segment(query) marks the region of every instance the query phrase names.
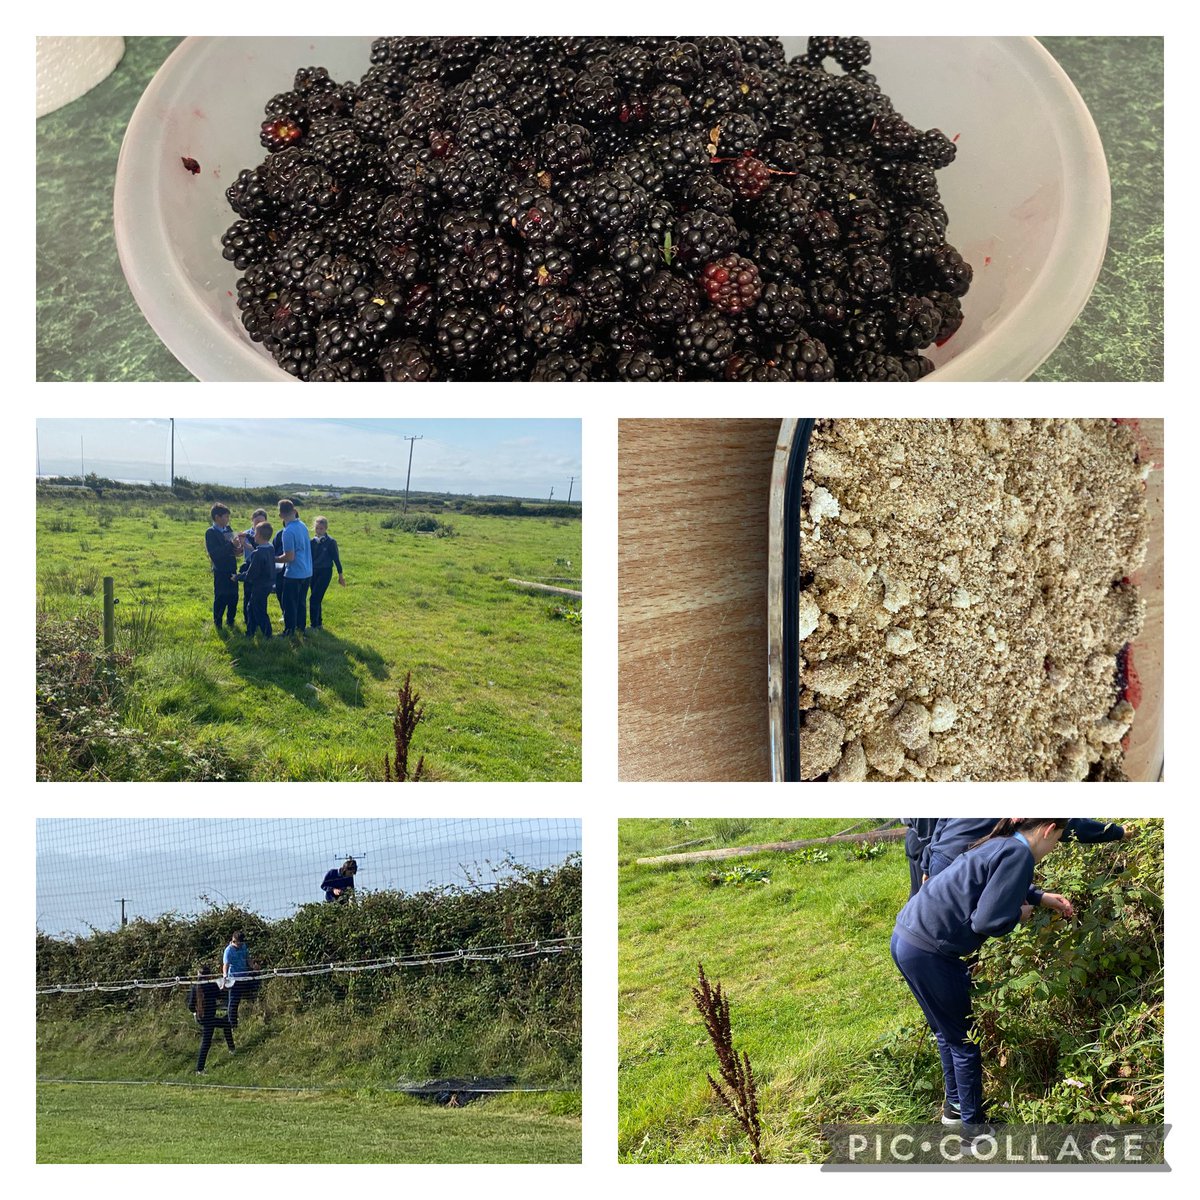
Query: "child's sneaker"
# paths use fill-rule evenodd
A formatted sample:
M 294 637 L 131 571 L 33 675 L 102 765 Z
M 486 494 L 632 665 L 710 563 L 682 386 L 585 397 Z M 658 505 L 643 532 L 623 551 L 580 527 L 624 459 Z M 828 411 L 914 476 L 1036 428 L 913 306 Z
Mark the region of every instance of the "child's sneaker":
M 946 1099 L 943 1107 L 941 1121 L 942 1125 L 953 1126 L 961 1126 L 962 1122 L 961 1110 L 959 1105 Z
M 961 1140 L 961 1152 L 964 1157 L 971 1157 L 990 1158 L 995 1154 L 996 1148 L 995 1136 L 996 1130 L 994 1126 L 984 1123 L 970 1125 L 964 1125 Z

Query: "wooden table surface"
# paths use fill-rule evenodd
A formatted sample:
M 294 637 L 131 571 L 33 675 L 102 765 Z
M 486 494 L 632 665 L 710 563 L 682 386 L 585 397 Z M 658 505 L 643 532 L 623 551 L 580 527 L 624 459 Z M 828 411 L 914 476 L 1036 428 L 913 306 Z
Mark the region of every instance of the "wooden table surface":
M 622 420 L 619 429 L 619 777 L 624 780 L 768 780 L 770 776 L 766 667 L 767 659 L 766 609 L 769 482 L 780 419 L 700 419 L 692 420 Z

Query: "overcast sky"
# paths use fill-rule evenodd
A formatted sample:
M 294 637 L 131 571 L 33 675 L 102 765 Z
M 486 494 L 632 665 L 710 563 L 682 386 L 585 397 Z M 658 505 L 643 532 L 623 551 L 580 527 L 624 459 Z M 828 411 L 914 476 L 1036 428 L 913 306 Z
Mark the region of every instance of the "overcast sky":
M 176 419 L 175 473 L 196 481 L 255 486 L 288 483 L 404 488 L 411 436 L 421 437 L 413 449 L 412 484 L 413 490 L 544 498 L 553 486 L 555 499 L 581 499 L 581 424 L 578 420 L 470 419 L 398 420 L 378 419 Z M 169 480 L 170 436 L 168 419 L 97 419 L 61 418 L 37 420 L 41 474 L 79 474 L 81 437 L 85 470 L 105 477 L 165 483 Z
M 37 927 L 48 934 L 86 934 L 89 926 L 109 930 L 119 925 L 122 897 L 129 918 L 154 918 L 168 911 L 191 915 L 205 910 L 205 897 L 218 905 L 232 902 L 272 920 L 289 915 L 299 904 L 324 900 L 319 885 L 326 871 L 355 855 L 361 868 L 355 882 L 360 888 L 417 891 L 445 884 L 467 884 L 468 874 L 489 882 L 495 878 L 487 864 L 498 867 L 507 858 L 531 868 L 554 866 L 582 846 L 578 819 L 489 818 L 485 819 L 107 819 L 75 818 L 37 820 Z

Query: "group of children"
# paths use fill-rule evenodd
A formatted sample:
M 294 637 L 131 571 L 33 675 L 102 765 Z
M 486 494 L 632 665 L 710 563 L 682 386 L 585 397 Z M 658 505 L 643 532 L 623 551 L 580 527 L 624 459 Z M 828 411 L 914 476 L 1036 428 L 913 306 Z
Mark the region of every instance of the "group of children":
M 1034 867 L 1060 842 L 1095 843 L 1128 839 L 1134 832 L 1115 824 L 1080 818 L 906 818 L 906 850 L 910 865 L 910 897 L 897 919 L 891 942 L 891 955 L 935 1035 L 943 1070 L 945 1090 L 942 1123 L 961 1127 L 968 1152 L 992 1134 L 984 1109 L 982 1063 L 979 1045 L 972 1037 L 971 976 L 966 960 L 990 937 L 1006 936 L 1042 906 L 1073 920 L 1075 910 L 1067 898 L 1033 886 Z
M 234 628 L 240 582 L 245 586 L 242 604 L 246 636 L 253 636 L 256 631 L 270 638 L 274 632 L 267 611 L 268 597 L 274 593 L 280 606 L 285 636 L 301 633 L 308 627 L 323 628 L 322 602 L 336 568 L 339 586 L 346 585 L 336 539 L 329 536 L 327 518 L 316 517 L 313 537 L 300 519 L 294 502 L 285 498 L 277 503 L 281 527 L 276 533 L 262 508 L 254 511 L 249 529 L 233 532 L 229 507 L 221 503 L 214 504 L 210 511 L 211 524 L 204 537 L 213 575 L 213 620 L 217 628 Z

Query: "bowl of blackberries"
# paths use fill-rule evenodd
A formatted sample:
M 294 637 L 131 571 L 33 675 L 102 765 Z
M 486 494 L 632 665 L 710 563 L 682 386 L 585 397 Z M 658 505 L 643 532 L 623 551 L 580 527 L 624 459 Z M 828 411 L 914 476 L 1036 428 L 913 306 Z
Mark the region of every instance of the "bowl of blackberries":
M 1110 196 L 1104 154 L 1085 104 L 1054 60 L 1034 38 L 865 37 L 185 38 L 138 103 L 122 147 L 115 194 L 117 245 L 129 284 L 147 319 L 183 365 L 202 380 L 596 382 L 897 382 L 1025 379 L 1055 349 L 1087 301 L 1106 252 Z

